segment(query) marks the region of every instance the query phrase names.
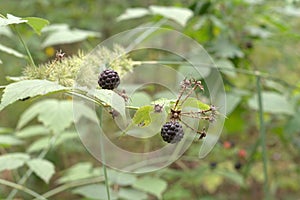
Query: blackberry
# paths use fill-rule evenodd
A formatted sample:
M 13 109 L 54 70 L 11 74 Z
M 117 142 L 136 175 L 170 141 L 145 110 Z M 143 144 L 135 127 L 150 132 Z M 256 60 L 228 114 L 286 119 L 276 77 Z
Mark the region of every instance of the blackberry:
M 235 163 L 234 166 L 235 169 L 238 170 L 242 168 L 242 163 L 238 161 L 238 162 Z
M 117 72 L 113 70 L 109 69 L 105 69 L 99 76 L 99 78 L 98 82 L 99 86 L 103 89 L 107 89 L 112 90 L 116 88 L 120 83 L 120 78 Z
M 180 122 L 169 121 L 171 122 L 166 122 L 161 129 L 161 135 L 164 141 L 172 144 L 177 143 L 183 138 L 184 134 L 183 128 L 181 124 L 178 123 Z
M 215 169 L 216 168 L 218 163 L 216 162 L 210 162 L 210 164 L 209 164 L 211 169 Z

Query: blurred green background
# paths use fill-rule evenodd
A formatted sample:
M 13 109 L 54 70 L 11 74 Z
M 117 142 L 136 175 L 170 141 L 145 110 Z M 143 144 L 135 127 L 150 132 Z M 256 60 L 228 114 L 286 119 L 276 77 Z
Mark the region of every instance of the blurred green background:
M 61 49 L 69 55 L 75 54 L 80 50 L 87 52 L 104 40 L 119 32 L 148 24 L 152 25 L 164 19 L 169 19 L 160 26 L 180 31 L 198 42 L 205 47 L 220 68 L 227 93 L 227 119 L 219 142 L 206 158 L 199 160 L 197 156 L 200 143 L 196 141 L 181 158 L 165 169 L 145 175 L 119 175 L 136 181 L 127 183 L 111 180 L 111 188 L 116 194 L 115 199 L 202 199 L 298 199 L 300 195 L 300 111 L 299 107 L 300 87 L 300 1 L 296 0 L 269 1 L 259 0 L 208 0 L 148 1 L 128 0 L 124 1 L 108 0 L 95 1 L 63 0 L 52 1 L 46 0 L 1 0 L 0 5 L 0 13 L 5 16 L 11 14 L 20 17 L 38 17 L 49 20 L 50 24 L 65 24 L 70 32 L 78 29 L 82 30 L 82 35 L 68 42 L 55 42 L 50 33 L 45 32 L 40 35 L 35 34 L 27 25 L 21 24 L 16 27 L 31 52 L 37 65 L 54 59 L 56 50 Z M 58 145 L 47 153 L 45 158 L 54 163 L 56 172 L 48 185 L 35 176 L 31 176 L 25 185 L 40 194 L 64 184 L 68 187 L 48 199 L 97 199 L 96 195 L 88 195 L 97 190 L 92 181 L 85 185 L 91 188 L 74 188 L 68 185 L 73 181 L 90 180 L 97 174 L 98 164 L 86 151 L 76 137 L 70 137 L 71 142 Z M 14 134 L 20 116 L 34 101 L 16 102 L 0 112 L 0 136 Z M 0 49 L 0 86 L 12 82 L 5 77 L 21 76 L 23 68 L 28 64 L 26 59 L 20 58 Z M 24 48 L 13 30 L 0 27 L 0 44 L 26 55 Z M 261 143 L 259 116 L 260 110 L 257 104 L 257 82 L 256 70 L 263 74 L 261 79 L 264 127 L 266 131 L 266 143 Z M 21 144 L 0 142 L 0 154 L 25 151 L 40 137 L 34 137 Z M 116 20 L 126 12 L 134 16 L 138 11 L 130 8 L 142 8 L 151 10 L 151 6 L 163 6 L 164 13 L 147 15 L 125 20 Z M 0 178 L 17 183 L 27 167 L 12 171 L 0 171 Z M 186 23 L 180 25 L 170 7 L 186 9 L 192 14 Z M 5 199 L 12 189 L 8 187 L 0 187 L 0 199 Z M 20 199 L 32 199 L 27 195 L 20 191 L 16 196 Z M 139 54 L 134 54 L 134 60 L 147 60 Z M 148 60 L 155 60 L 157 54 L 153 53 Z M 160 188 L 150 187 L 157 184 Z M 156 177 L 153 181 L 148 177 Z

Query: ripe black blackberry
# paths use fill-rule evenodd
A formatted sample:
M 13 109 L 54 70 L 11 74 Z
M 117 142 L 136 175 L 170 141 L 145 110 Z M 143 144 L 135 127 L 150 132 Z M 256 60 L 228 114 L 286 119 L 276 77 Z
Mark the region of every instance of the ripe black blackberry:
M 181 124 L 179 122 L 175 121 L 169 121 L 171 122 L 166 122 L 161 129 L 161 135 L 164 141 L 170 143 L 175 144 L 173 143 L 178 143 L 183 138 L 184 134 L 183 128 Z
M 99 86 L 103 89 L 107 89 L 112 90 L 116 88 L 120 83 L 120 78 L 117 72 L 113 70 L 109 69 L 106 69 L 100 73 L 98 81 Z
M 238 161 L 238 163 L 237 161 L 234 165 L 234 167 L 236 170 L 240 170 L 242 167 L 242 163 Z
M 210 162 L 209 166 L 210 164 L 210 169 L 215 169 L 216 168 L 218 163 L 216 162 Z

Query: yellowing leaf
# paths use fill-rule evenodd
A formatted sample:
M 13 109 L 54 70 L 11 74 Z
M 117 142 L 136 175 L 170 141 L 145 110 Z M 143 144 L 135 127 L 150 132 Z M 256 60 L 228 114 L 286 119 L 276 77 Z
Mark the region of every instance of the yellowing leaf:
M 151 106 L 147 105 L 149 106 L 144 106 L 138 109 L 135 114 L 133 118 L 133 122 L 138 125 L 138 124 L 142 124 L 143 126 L 147 126 L 151 123 L 151 119 L 150 112 L 152 112 L 154 110 L 153 106 Z

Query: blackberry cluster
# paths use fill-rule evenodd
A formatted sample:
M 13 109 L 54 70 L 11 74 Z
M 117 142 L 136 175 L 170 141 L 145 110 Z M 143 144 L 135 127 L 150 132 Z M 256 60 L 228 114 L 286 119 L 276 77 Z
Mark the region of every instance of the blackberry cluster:
M 161 135 L 164 141 L 170 143 L 175 144 L 173 143 L 178 143 L 183 138 L 184 134 L 183 128 L 181 124 L 178 123 L 180 122 L 174 121 L 169 121 L 171 122 L 166 122 L 161 129 Z
M 99 86 L 103 89 L 107 89 L 112 90 L 116 88 L 120 83 L 120 78 L 117 72 L 113 70 L 109 69 L 105 69 L 99 76 L 99 78 L 98 82 Z

